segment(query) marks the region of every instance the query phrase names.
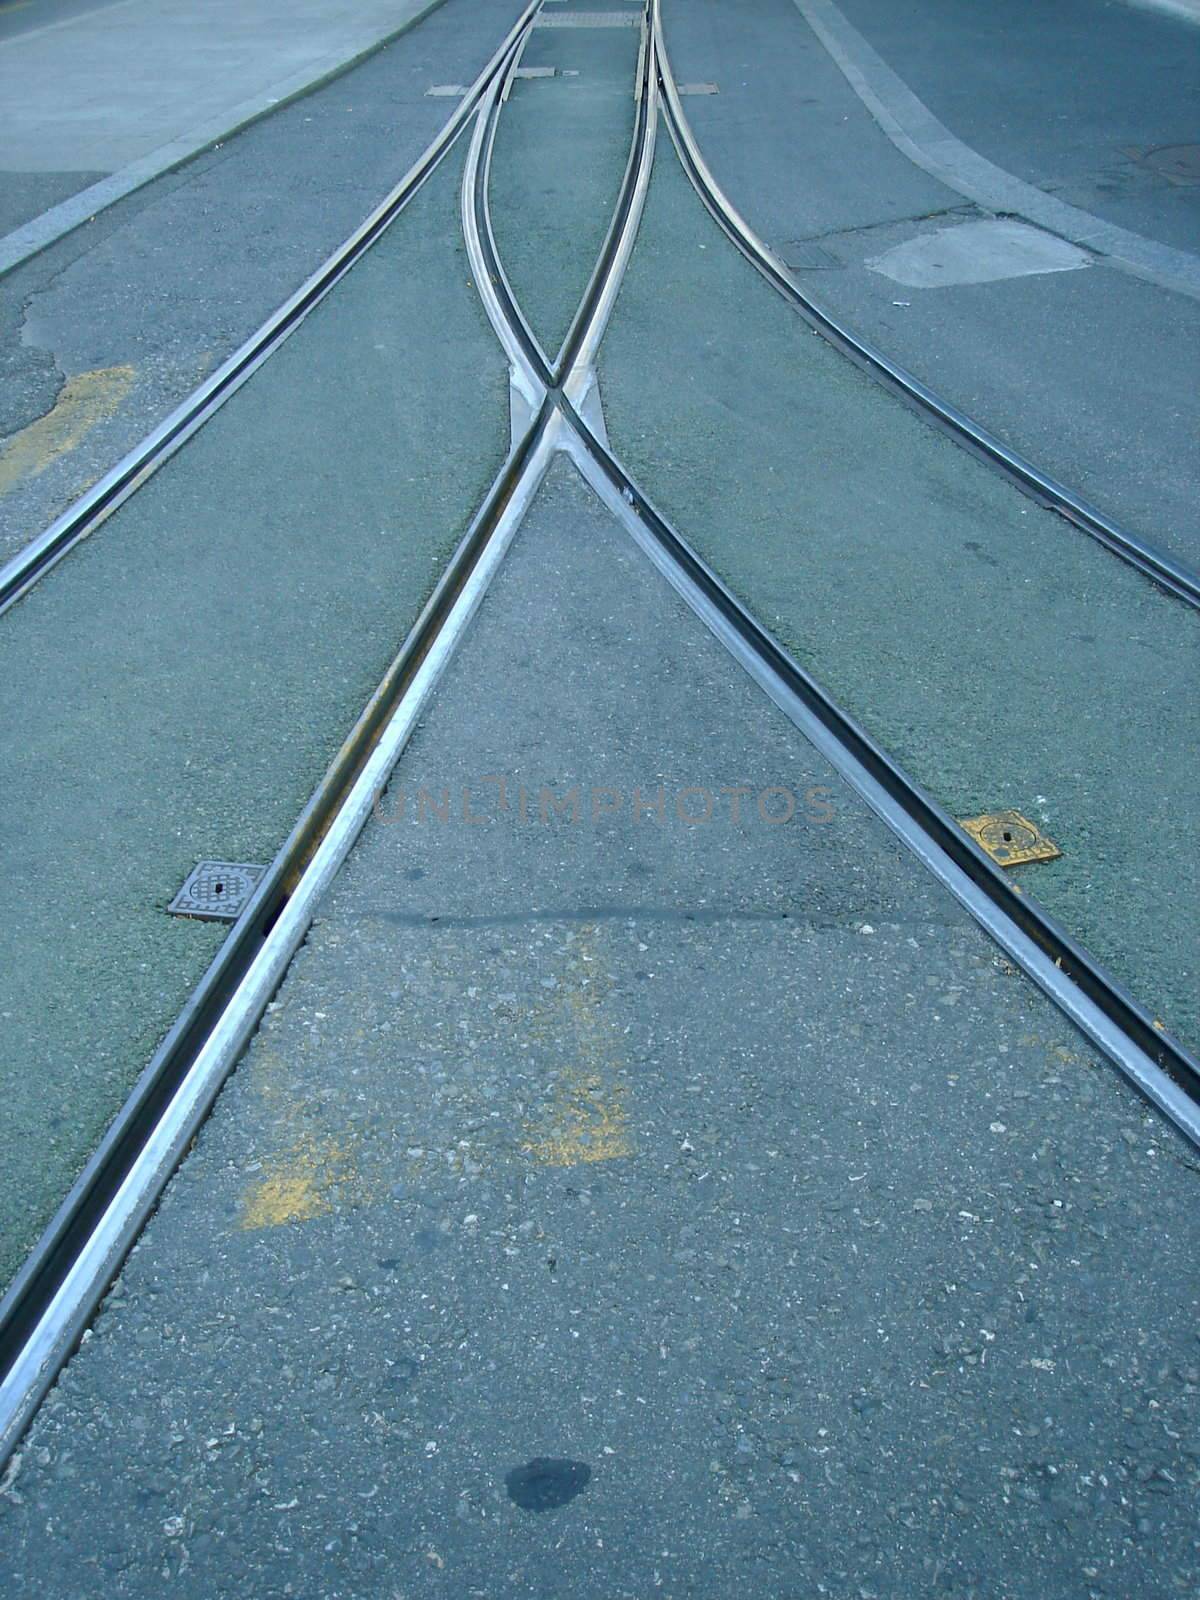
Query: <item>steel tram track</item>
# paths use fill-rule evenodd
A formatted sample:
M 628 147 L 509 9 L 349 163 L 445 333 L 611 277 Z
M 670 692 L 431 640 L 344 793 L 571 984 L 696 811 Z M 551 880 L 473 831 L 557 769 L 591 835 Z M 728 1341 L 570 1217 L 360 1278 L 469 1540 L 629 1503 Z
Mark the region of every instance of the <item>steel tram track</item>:
M 61 1206 L 0 1301 L 0 1468 L 16 1448 L 24 1429 L 80 1338 L 246 1045 L 307 931 L 320 898 L 354 844 L 566 433 L 562 382 L 584 403 L 591 361 L 616 296 L 614 277 L 624 270 L 648 181 L 653 139 L 651 55 L 646 27 L 639 65 L 639 107 L 628 165 L 604 247 L 553 369 L 525 323 L 498 260 L 487 211 L 486 188 L 498 110 L 541 0 L 532 1 L 435 141 L 388 199 L 298 294 L 203 387 L 74 508 L 80 528 L 43 559 L 34 546 L 8 600 L 10 604 L 127 497 L 227 399 L 383 232 L 477 114 L 464 187 L 464 229 L 481 297 L 519 376 L 531 416 L 401 649 L 208 969 Z
M 520 45 L 515 47 L 506 66 L 484 96 L 463 175 L 462 210 L 464 236 L 484 308 L 498 338 L 509 357 L 518 391 L 533 402 L 548 396 L 554 401 L 583 405 L 594 384 L 594 360 L 631 251 L 648 187 L 655 143 L 658 102 L 652 38 L 645 26 L 635 76 L 635 116 L 631 145 L 618 196 L 601 251 L 561 347 L 553 361 L 544 352 L 513 292 L 495 241 L 489 206 L 490 174 L 500 110 L 506 90 L 519 61 Z
M 16 1446 L 24 1427 L 70 1353 L 257 1024 L 303 939 L 321 896 L 349 852 L 513 536 L 556 450 L 564 450 L 647 556 L 740 665 L 1017 964 L 1184 1135 L 1200 1146 L 1200 1063 L 1037 903 L 1015 887 L 952 818 L 918 786 L 776 641 L 657 510 L 607 446 L 588 412 L 596 355 L 636 234 L 649 179 L 658 113 L 658 85 L 667 86 L 653 31 L 644 32 L 633 140 L 621 192 L 602 252 L 562 348 L 552 364 L 534 338 L 508 283 L 493 239 L 487 201 L 487 181 L 501 98 L 536 9 L 531 6 L 470 93 L 476 120 L 462 190 L 464 235 L 484 307 L 506 351 L 531 420 L 371 702 L 180 1018 L 0 1307 L 0 1465 Z
M 531 0 L 439 133 L 383 201 L 273 315 L 173 411 L 43 531 L 0 568 L 0 614 L 17 601 L 81 540 L 87 537 L 221 407 L 298 326 L 398 217 L 456 142 L 491 83 L 530 28 L 541 0 Z
M 665 44 L 660 0 L 651 0 L 656 57 L 665 119 L 684 170 L 710 214 L 739 251 L 806 322 L 859 367 L 974 454 L 988 462 L 1041 505 L 1057 513 L 1185 603 L 1200 608 L 1200 573 L 1115 521 L 1004 442 L 811 299 L 794 276 L 737 210 L 710 170 L 684 112 Z
M 0 1301 L 0 1467 L 16 1446 L 24 1427 L 75 1345 L 208 1110 L 307 930 L 317 898 L 349 850 L 550 460 L 558 424 L 552 407 L 540 406 L 510 455 L 395 658 L 177 1019 L 145 1068 L 108 1130 Z M 537 13 L 538 0 L 532 0 L 443 129 L 391 195 L 290 301 L 205 384 L 13 563 L 6 604 L 12 604 L 179 448 L 284 340 L 391 223 L 451 148 L 492 84 L 503 73 Z
M 1200 1061 L 1047 911 L 1017 887 L 949 814 L 858 724 L 752 615 L 642 491 L 581 411 L 578 398 L 591 387 L 570 334 L 552 372 L 511 292 L 491 231 L 487 202 L 487 179 L 496 108 L 484 106 L 464 178 L 463 207 L 470 253 L 478 276 L 492 285 L 488 314 L 522 381 L 537 384 L 569 425 L 566 446 L 583 475 L 685 601 L 801 731 L 1006 952 L 1155 1106 L 1190 1140 L 1200 1146 Z M 620 282 L 648 185 L 658 104 L 671 125 L 666 73 L 659 54 L 658 0 L 653 0 L 655 25 L 642 64 L 647 80 L 638 86 L 639 116 L 618 210 L 576 325 L 583 321 L 588 300 L 597 305 L 592 331 L 577 344 L 589 369 Z

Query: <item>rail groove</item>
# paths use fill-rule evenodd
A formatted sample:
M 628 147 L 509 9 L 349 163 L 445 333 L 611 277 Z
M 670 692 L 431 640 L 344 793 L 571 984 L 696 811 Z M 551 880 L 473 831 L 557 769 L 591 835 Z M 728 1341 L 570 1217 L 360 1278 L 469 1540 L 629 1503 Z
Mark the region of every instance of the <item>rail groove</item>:
M 588 392 L 596 351 L 620 284 L 648 185 L 660 84 L 664 114 L 684 160 L 678 129 L 678 97 L 662 47 L 660 0 L 651 0 L 653 23 L 639 70 L 644 72 L 645 127 L 639 119 L 620 204 L 588 295 L 594 308 L 590 322 L 579 308 L 580 338 L 567 340 L 553 374 L 543 373 L 547 402 L 560 408 L 570 427 L 563 443 L 584 476 L 667 579 L 743 667 L 870 806 L 967 909 L 974 918 L 1109 1059 L 1191 1141 L 1200 1146 L 1200 1061 L 1178 1040 L 1044 908 L 1014 885 L 965 831 L 768 632 L 653 505 L 585 417 L 579 399 Z M 480 249 L 489 274 L 505 282 L 488 223 L 485 186 L 477 180 L 474 194 Z M 498 314 L 512 317 L 508 331 L 526 322 L 519 308 L 500 301 Z
M 662 84 L 666 118 L 682 158 L 686 150 L 674 87 L 662 48 L 656 0 L 653 30 L 644 30 L 633 141 L 618 201 L 600 257 L 564 343 L 553 364 L 541 350 L 516 302 L 496 250 L 487 205 L 488 174 L 502 96 L 537 8 L 531 4 L 431 150 L 438 153 L 411 192 L 474 114 L 476 118 L 462 191 L 462 225 L 478 290 L 530 408 L 531 420 L 395 660 L 221 950 L 82 1175 L 0 1305 L 0 1466 L 69 1354 L 232 1068 L 307 930 L 321 896 L 350 850 L 499 564 L 555 452 L 563 449 L 650 560 L 740 664 L 868 804 L 1057 1005 L 1192 1142 L 1200 1146 L 1200 1063 L 1031 898 L 1021 893 L 968 836 L 769 634 L 659 512 L 586 418 L 596 355 L 634 242 L 649 181 Z M 199 412 L 164 449 L 173 449 L 204 420 Z M 123 499 L 151 466 L 112 488 Z M 285 333 L 277 328 L 253 359 L 255 365 Z M 323 296 L 350 263 L 347 259 L 318 292 Z M 356 255 L 387 225 L 383 220 L 360 242 Z M 200 412 L 221 402 L 224 392 L 200 403 Z
M 238 387 L 382 232 L 476 114 L 463 191 L 463 225 L 480 295 L 526 393 L 532 417 L 397 656 L 186 1006 L 0 1303 L 0 1466 L 11 1455 L 33 1413 L 69 1356 L 233 1067 L 307 931 L 318 902 L 354 843 L 440 676 L 475 611 L 569 425 L 560 403 L 563 374 L 571 374 L 582 352 L 595 351 L 616 294 L 608 279 L 625 266 L 648 182 L 655 93 L 645 23 L 635 135 L 622 189 L 598 264 L 553 370 L 523 320 L 496 254 L 487 207 L 487 177 L 498 109 L 539 4 L 533 0 L 426 155 L 323 271 L 169 421 L 111 474 L 107 499 L 103 482 L 75 510 L 89 522 L 40 562 L 31 551 L 25 575 L 8 597 L 10 603 L 122 501 Z
M 394 660 L 183 1010 L 145 1068 L 99 1145 L 0 1300 L 0 1467 L 16 1446 L 25 1425 L 71 1351 L 254 1026 L 308 926 L 317 898 L 355 838 L 447 656 L 461 634 L 547 466 L 562 424 L 552 406 L 537 408 Z M 166 438 L 171 418 L 133 453 L 144 465 L 110 474 L 112 501 L 97 502 L 103 483 L 77 509 L 93 519 L 43 561 L 32 560 L 10 604 L 178 448 L 277 346 L 382 232 L 447 152 L 537 14 L 533 0 L 435 141 L 390 197 L 286 307 L 176 414 L 179 430 Z M 362 786 L 370 777 L 371 793 L 363 810 Z
M 0 569 L 0 614 L 22 597 L 78 543 L 93 532 L 217 410 L 290 335 L 392 223 L 448 153 L 514 47 L 525 37 L 539 9 L 540 0 L 531 1 L 437 136 L 374 211 L 247 341 L 98 481 Z
M 1053 510 L 1176 597 L 1194 607 L 1200 607 L 1200 574 L 1167 552 L 1120 525 L 1008 445 L 811 299 L 788 269 L 734 207 L 707 164 L 685 114 L 665 46 L 660 0 L 652 0 L 655 50 L 666 122 L 685 171 L 710 214 L 742 254 L 809 324 L 852 361 L 974 453 L 991 463 L 1041 505 Z

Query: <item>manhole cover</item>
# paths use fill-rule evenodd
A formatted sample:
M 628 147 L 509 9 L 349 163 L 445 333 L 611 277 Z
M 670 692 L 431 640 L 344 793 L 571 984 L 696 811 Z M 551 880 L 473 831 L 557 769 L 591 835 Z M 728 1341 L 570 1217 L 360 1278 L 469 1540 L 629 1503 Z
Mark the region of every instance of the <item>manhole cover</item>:
M 962 826 L 1000 866 L 1009 867 L 1030 862 L 1046 861 L 1059 857 L 1062 852 L 1034 823 L 1015 810 L 1007 810 L 959 820 Z
M 198 919 L 234 921 L 266 870 L 263 865 L 202 860 L 192 871 L 167 909 L 169 913 Z
M 1182 144 L 1161 147 L 1143 152 L 1138 158 L 1141 163 L 1172 182 L 1185 185 L 1200 184 L 1200 144 Z

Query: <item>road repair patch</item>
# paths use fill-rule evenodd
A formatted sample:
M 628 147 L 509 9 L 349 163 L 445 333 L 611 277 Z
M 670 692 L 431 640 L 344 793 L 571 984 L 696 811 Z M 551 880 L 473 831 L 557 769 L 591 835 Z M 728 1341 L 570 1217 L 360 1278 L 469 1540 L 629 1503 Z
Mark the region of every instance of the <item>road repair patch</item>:
M 1049 232 L 1013 219 L 985 219 L 937 229 L 909 240 L 865 262 L 867 268 L 909 288 L 934 288 L 1074 270 L 1090 265 L 1090 254 Z

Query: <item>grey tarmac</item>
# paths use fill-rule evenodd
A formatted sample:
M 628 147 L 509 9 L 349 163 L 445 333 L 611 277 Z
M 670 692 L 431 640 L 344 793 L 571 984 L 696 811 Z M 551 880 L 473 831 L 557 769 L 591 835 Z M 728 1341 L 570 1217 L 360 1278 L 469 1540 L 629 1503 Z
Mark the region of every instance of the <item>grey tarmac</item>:
M 599 255 L 620 190 L 633 130 L 633 88 L 641 32 L 634 27 L 535 27 L 521 56 L 522 70 L 552 74 L 515 80 L 499 120 L 490 179 L 489 201 L 497 247 L 516 296 L 551 362 L 560 348 Z M 554 130 L 570 127 L 570 139 L 559 138 Z
M 208 1600 L 747 1597 L 1178 1600 L 1200 1571 L 1195 1156 L 992 943 L 751 682 L 559 457 L 242 1060 L 0 1483 L 0 1586 L 16 1600 Z M 164 903 L 197 857 L 268 858 L 398 645 L 507 447 L 509 380 L 458 238 L 461 144 L 384 238 L 210 424 L 0 623 L 10 769 L 1 882 L 0 1084 L 13 1129 L 0 1149 L 0 1223 L 14 1264 L 195 981 L 221 930 L 167 918 Z M 641 483 L 778 636 L 957 812 L 1019 804 L 1064 845 L 1063 861 L 1018 876 L 1175 1020 L 1195 1017 L 1194 617 L 931 430 L 815 339 L 713 227 L 662 137 L 646 215 L 600 363 L 608 431 Z M 629 136 L 627 0 L 549 0 L 524 61 L 563 71 L 519 80 L 501 115 L 491 193 L 504 261 L 539 332 L 563 327 L 607 223 Z M 466 82 L 512 21 L 509 0 L 454 0 L 341 84 L 374 86 L 344 157 L 367 168 L 454 104 L 425 88 Z M 812 155 L 833 185 L 791 186 L 829 222 L 878 235 L 862 254 L 950 270 L 928 251 L 931 181 L 887 143 L 878 184 L 828 79 Z M 737 102 L 757 118 L 760 166 L 788 148 L 775 91 L 796 64 L 797 11 L 772 57 L 767 0 L 720 8 L 775 89 Z M 1093 266 L 911 294 L 1061 294 L 1101 276 Z M 691 64 L 688 111 L 728 106 L 732 45 L 718 67 Z M 298 141 L 304 105 L 351 117 L 330 88 L 239 137 Z M 667 0 L 669 38 L 703 39 L 714 8 Z M 989 262 L 1036 247 L 987 228 Z M 317 169 L 300 252 L 318 239 Z
M 0 279 L 0 563 L 26 544 L 157 424 L 276 310 L 389 193 L 448 120 L 455 102 L 427 95 L 431 85 L 472 82 L 523 8 L 516 0 L 446 0 L 416 27 L 359 65 L 146 186 Z
M 840 9 L 930 112 L 986 160 L 1038 190 L 1113 225 L 1194 255 L 1200 250 L 1200 210 L 1187 182 L 1173 181 L 1173 168 L 1153 156 L 1194 141 L 1195 73 L 1200 65 L 1200 32 L 1177 18 L 1140 11 L 1118 0 L 1059 0 L 1050 8 L 1028 0 L 1003 0 L 984 9 L 964 8 L 948 0 L 839 0 Z
M 198 860 L 270 861 L 388 667 L 505 457 L 507 374 L 473 290 L 456 230 L 462 141 L 384 236 L 288 340 L 173 459 L 4 617 L 0 638 L 0 715 L 5 729 L 0 938 L 0 1278 L 7 1280 L 70 1185 L 212 957 L 225 928 L 163 915 L 166 906 Z
M 1037 897 L 1170 1028 L 1195 1044 L 1200 1035 L 1195 839 L 1200 822 L 1193 753 L 1200 745 L 1200 703 L 1189 689 L 1200 675 L 1200 618 L 963 450 L 830 349 L 727 243 L 665 143 L 659 147 L 646 216 L 599 364 L 609 436 L 644 491 L 820 683 L 955 817 L 1015 808 L 1042 826 L 1062 851 L 1060 859 L 1014 870 L 1022 891 Z
M 366 1594 L 623 1597 L 824 1594 L 1163 1597 L 1184 1592 L 1196 1569 L 1196 1174 L 1191 1158 L 798 738 L 561 464 L 554 469 L 447 678 L 251 1048 L 75 1360 L 41 1411 L 0 1500 L 0 1548 L 12 1594 L 118 1597 Z M 749 802 L 734 825 L 727 795 L 708 825 L 680 821 L 678 794 L 740 786 L 826 792 L 833 815 L 768 825 Z M 620 810 L 521 812 L 520 797 L 575 788 L 620 791 Z M 664 816 L 630 814 L 632 789 L 663 786 Z M 445 822 L 417 804 L 421 789 L 449 804 Z
M 719 93 L 686 99 L 686 112 L 705 156 L 733 203 L 793 270 L 812 299 L 1012 446 L 1142 537 L 1200 568 L 1200 459 L 1194 427 L 1194 374 L 1200 367 L 1200 303 L 1113 268 L 1100 255 L 1084 270 L 974 282 L 948 277 L 935 287 L 907 289 L 870 266 L 898 246 L 934 245 L 957 226 L 991 220 L 993 213 L 913 164 L 886 136 L 791 1 L 662 0 L 666 42 L 677 79 L 716 82 Z M 1014 0 L 983 8 L 914 0 L 886 9 L 864 4 L 845 9 L 870 42 L 958 137 L 1030 184 L 1059 188 L 1073 204 L 1157 238 L 1155 218 L 1176 219 L 1167 231 L 1174 244 L 1195 250 L 1200 231 L 1195 187 L 1175 184 L 1121 150 L 1174 140 L 1193 112 L 1187 64 L 1200 50 L 1200 34 L 1177 20 L 1095 0 L 1045 7 Z M 1105 209 L 1113 195 L 1140 196 L 1134 209 Z M 1079 42 L 1070 75 L 1061 70 L 1070 37 Z M 1050 179 L 1070 166 L 1080 182 L 1055 186 Z

